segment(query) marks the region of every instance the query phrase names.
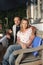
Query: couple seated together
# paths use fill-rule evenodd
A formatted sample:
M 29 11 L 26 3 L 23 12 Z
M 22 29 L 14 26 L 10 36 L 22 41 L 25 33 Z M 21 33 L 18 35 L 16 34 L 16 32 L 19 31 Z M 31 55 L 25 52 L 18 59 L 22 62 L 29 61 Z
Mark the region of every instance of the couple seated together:
M 21 23 L 19 20 L 20 25 L 19 23 L 20 29 L 18 32 L 16 30 L 17 34 L 17 36 L 16 34 L 17 38 L 16 45 L 11 45 L 8 47 L 6 52 L 3 58 L 2 65 L 16 65 L 14 63 L 16 56 L 14 56 L 13 52 L 17 50 L 22 49 L 31 48 L 32 47 L 32 43 L 36 35 L 35 36 L 35 31 L 36 29 L 34 27 L 30 26 L 29 27 L 28 20 L 24 18 L 24 19 L 21 20 Z M 17 17 L 13 20 L 16 20 L 16 23 L 15 24 L 19 22 L 15 19 L 19 18 Z M 16 32 L 13 30 L 14 34 Z M 15 26 L 14 24 L 13 28 L 14 29 L 14 25 Z M 17 26 L 18 26 L 18 25 L 17 24 Z M 10 32 L 11 32 L 11 31 L 10 30 Z

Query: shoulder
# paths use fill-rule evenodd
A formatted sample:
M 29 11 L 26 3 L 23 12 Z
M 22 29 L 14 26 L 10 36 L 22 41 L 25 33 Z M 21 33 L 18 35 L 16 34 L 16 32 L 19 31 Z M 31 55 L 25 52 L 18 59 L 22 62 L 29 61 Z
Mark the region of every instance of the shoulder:
M 16 29 L 16 25 L 13 25 L 12 30 L 15 31 Z
M 13 27 L 16 27 L 16 25 L 13 25 Z
M 37 28 L 33 26 L 29 27 L 31 28 L 34 34 L 36 34 Z
M 29 32 L 32 32 L 32 28 L 31 27 L 27 29 Z

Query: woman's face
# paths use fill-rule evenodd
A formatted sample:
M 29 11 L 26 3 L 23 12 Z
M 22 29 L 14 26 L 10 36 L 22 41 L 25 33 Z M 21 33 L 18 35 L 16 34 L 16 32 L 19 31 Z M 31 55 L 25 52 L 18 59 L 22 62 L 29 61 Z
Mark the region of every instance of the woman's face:
M 28 25 L 26 24 L 28 24 L 26 20 L 22 20 L 21 24 L 23 29 L 26 29 Z

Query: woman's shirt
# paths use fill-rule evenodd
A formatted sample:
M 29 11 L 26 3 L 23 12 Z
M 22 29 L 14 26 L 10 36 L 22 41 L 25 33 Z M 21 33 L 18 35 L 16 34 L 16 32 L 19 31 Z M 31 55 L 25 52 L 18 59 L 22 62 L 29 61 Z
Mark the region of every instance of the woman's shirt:
M 27 43 L 28 40 L 29 42 L 29 39 L 32 33 L 32 29 L 30 28 L 29 28 L 24 32 L 18 31 L 17 36 L 20 40 L 21 42 L 26 43 Z

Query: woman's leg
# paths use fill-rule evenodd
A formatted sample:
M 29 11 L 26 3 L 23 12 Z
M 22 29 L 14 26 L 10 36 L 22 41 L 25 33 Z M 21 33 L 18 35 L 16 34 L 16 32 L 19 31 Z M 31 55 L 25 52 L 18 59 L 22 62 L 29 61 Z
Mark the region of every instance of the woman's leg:
M 12 45 L 10 46 L 9 46 L 3 58 L 2 65 L 9 65 L 7 64 L 12 62 L 10 62 L 12 58 L 13 61 L 13 57 L 12 52 L 16 50 L 21 49 L 21 46 L 19 45 Z M 10 58 L 11 58 L 11 59 L 10 60 Z

